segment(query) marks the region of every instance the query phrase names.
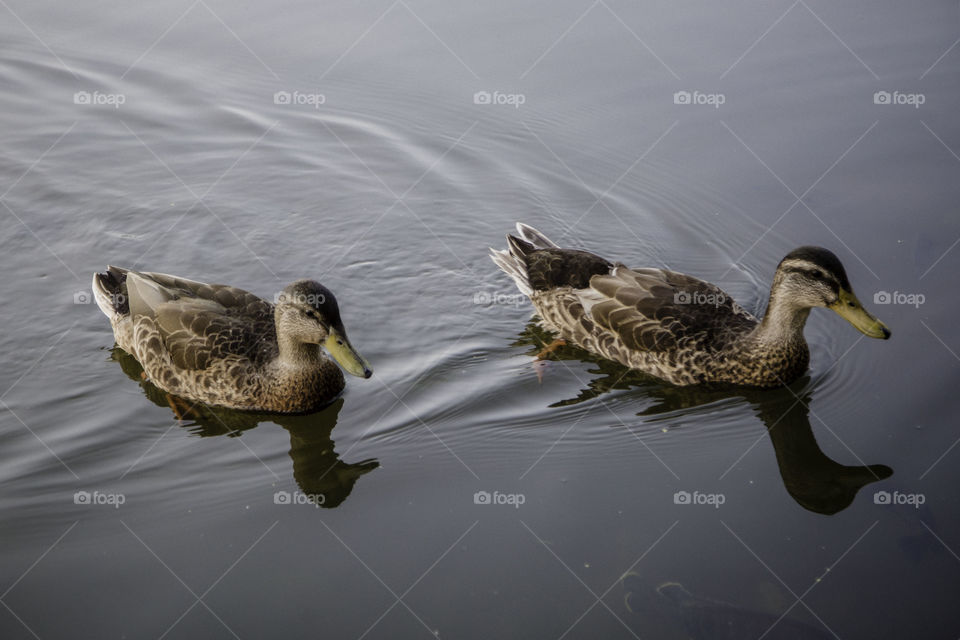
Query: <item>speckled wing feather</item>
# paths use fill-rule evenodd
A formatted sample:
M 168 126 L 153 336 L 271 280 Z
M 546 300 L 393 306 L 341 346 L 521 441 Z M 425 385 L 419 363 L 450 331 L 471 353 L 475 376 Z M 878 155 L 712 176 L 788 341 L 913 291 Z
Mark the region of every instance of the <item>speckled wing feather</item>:
M 248 359 L 256 363 L 264 362 L 275 356 L 277 351 L 272 305 L 251 293 L 231 286 L 206 284 L 157 273 L 144 273 L 147 280 L 133 273 L 127 275 L 132 316 L 145 315 L 154 319 L 166 348 L 174 365 L 183 369 L 198 370 L 206 369 L 211 363 L 232 356 Z
M 702 280 L 675 272 L 658 269 L 630 269 L 618 264 L 610 275 L 596 275 L 590 279 L 590 288 L 583 297 L 593 319 L 601 326 L 615 333 L 627 348 L 639 351 L 660 352 L 672 350 L 686 343 L 716 344 L 724 333 L 751 327 L 757 321 L 716 286 Z

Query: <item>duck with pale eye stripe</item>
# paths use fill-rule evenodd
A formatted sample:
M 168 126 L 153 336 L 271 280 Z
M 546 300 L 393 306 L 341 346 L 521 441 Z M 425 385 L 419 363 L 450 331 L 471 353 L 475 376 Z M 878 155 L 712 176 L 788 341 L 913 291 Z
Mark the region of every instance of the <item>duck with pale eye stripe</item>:
M 350 345 L 333 292 L 313 280 L 299 280 L 284 288 L 273 304 L 237 287 L 199 282 L 160 273 L 139 272 L 112 266 L 93 276 L 93 295 L 102 312 L 110 319 L 117 345 L 140 362 L 148 379 L 165 392 L 196 402 L 236 409 L 283 413 L 303 413 L 321 408 L 337 397 L 346 384 L 341 369 L 322 352 L 321 345 L 350 374 L 368 379 L 373 373 L 367 361 Z
M 841 261 L 827 249 L 807 245 L 789 252 L 779 264 L 773 278 L 767 312 L 758 320 L 715 285 L 691 276 L 658 268 L 631 269 L 588 252 L 561 248 L 531 226 L 517 223 L 517 236 L 507 235 L 508 249 L 491 251 L 492 260 L 514 280 L 520 290 L 529 297 L 546 328 L 583 349 L 677 385 L 724 383 L 762 387 L 782 386 L 801 376 L 809 365 L 809 350 L 802 331 L 812 307 L 828 307 L 870 338 L 888 339 L 892 332 L 865 309 L 854 294 Z

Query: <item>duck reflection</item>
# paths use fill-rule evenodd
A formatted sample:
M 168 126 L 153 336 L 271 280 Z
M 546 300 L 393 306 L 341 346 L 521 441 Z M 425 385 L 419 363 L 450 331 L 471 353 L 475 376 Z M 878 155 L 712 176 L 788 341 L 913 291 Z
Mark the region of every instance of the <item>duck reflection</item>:
M 171 408 L 175 415 L 192 434 L 202 437 L 240 437 L 243 432 L 255 428 L 262 422 L 272 422 L 281 426 L 288 432 L 290 439 L 289 454 L 293 463 L 293 476 L 303 495 L 324 496 L 316 505 L 331 509 L 341 504 L 350 494 L 358 478 L 378 467 L 379 463 L 374 458 L 350 464 L 342 461 L 336 451 L 331 435 L 344 401 L 339 398 L 319 412 L 301 415 L 261 414 L 196 404 L 170 395 L 143 379 L 142 368 L 134 358 L 119 348 L 112 350 L 112 358 L 118 362 L 126 375 L 139 383 L 146 397 L 159 406 Z
M 655 403 L 636 415 L 643 417 L 660 415 L 689 409 L 728 398 L 741 398 L 748 403 L 766 427 L 773 446 L 784 486 L 793 499 L 803 508 L 819 514 L 832 515 L 848 507 L 864 485 L 892 476 L 893 470 L 886 465 L 847 466 L 834 461 L 821 450 L 813 434 L 809 418 L 810 391 L 808 375 L 784 388 L 764 390 L 742 387 L 680 387 L 669 385 L 641 372 L 627 369 L 619 364 L 600 358 L 572 345 L 551 346 L 548 353 L 543 354 L 543 345 L 551 344 L 553 337 L 535 322 L 530 322 L 513 346 L 529 346 L 528 355 L 539 355 L 546 360 L 577 360 L 591 363 L 596 367 L 587 371 L 595 376 L 576 397 L 553 403 L 552 407 L 571 405 L 595 398 L 611 391 L 641 388 Z

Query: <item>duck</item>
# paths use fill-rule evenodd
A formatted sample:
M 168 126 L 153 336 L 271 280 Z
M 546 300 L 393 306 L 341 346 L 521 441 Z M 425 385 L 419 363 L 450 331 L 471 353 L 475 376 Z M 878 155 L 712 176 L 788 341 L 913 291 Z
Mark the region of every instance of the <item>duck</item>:
M 517 288 L 530 299 L 542 325 L 558 337 L 557 344 L 571 343 L 589 352 L 674 385 L 725 384 L 764 388 L 785 386 L 807 372 L 810 351 L 802 332 L 811 310 L 816 307 L 828 307 L 869 338 L 888 339 L 892 331 L 864 308 L 854 293 L 842 263 L 829 249 L 805 245 L 788 252 L 775 269 L 765 315 L 756 318 L 716 285 L 686 274 L 659 268 L 631 268 L 584 250 L 562 248 L 529 225 L 516 223 L 517 235 L 507 235 L 507 249 L 489 249 L 493 262 L 515 281 Z
M 274 304 L 242 289 L 227 285 L 205 283 L 171 275 L 109 266 L 105 272 L 94 273 L 92 286 L 95 302 L 110 321 L 117 346 L 135 358 L 143 368 L 143 376 L 166 393 L 196 403 L 242 410 L 291 414 L 311 412 L 329 404 L 342 392 L 346 384 L 341 368 L 325 355 L 320 346 L 348 373 L 368 379 L 373 373 L 369 364 L 349 342 L 334 293 L 316 281 L 305 279 L 293 282 L 276 295 Z

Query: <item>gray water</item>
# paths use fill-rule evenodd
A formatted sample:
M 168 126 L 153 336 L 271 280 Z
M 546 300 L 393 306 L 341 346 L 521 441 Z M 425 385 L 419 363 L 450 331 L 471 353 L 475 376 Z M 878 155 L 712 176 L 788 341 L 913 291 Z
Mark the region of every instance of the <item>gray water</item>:
M 960 122 L 957 118 L 960 17 L 956 3 L 625 3 L 621 1 L 481 4 L 425 2 L 238 4 L 218 1 L 72 4 L 0 2 L 0 257 L 4 306 L 0 382 L 0 638 L 492 638 L 684 638 L 736 628 L 758 637 L 957 637 L 960 535 L 956 394 L 960 340 L 954 279 L 960 260 Z M 890 342 L 868 340 L 827 310 L 814 310 L 806 330 L 812 356 L 810 374 L 784 390 L 742 393 L 674 389 L 565 347 L 537 363 L 535 355 L 551 338 L 531 323 L 531 310 L 486 256 L 521 219 L 561 242 L 637 266 L 665 266 L 716 282 L 753 313 L 762 312 L 775 263 L 795 245 L 822 244 L 842 258 L 859 298 L 894 331 Z M 350 379 L 343 398 L 318 415 L 285 419 L 215 412 L 179 422 L 162 394 L 140 380 L 135 362 L 115 351 L 107 320 L 88 302 L 90 274 L 108 263 L 240 286 L 268 298 L 293 279 L 314 277 L 336 292 L 351 340 L 376 369 L 371 380 Z M 693 595 L 678 604 L 663 596 L 669 582 Z

